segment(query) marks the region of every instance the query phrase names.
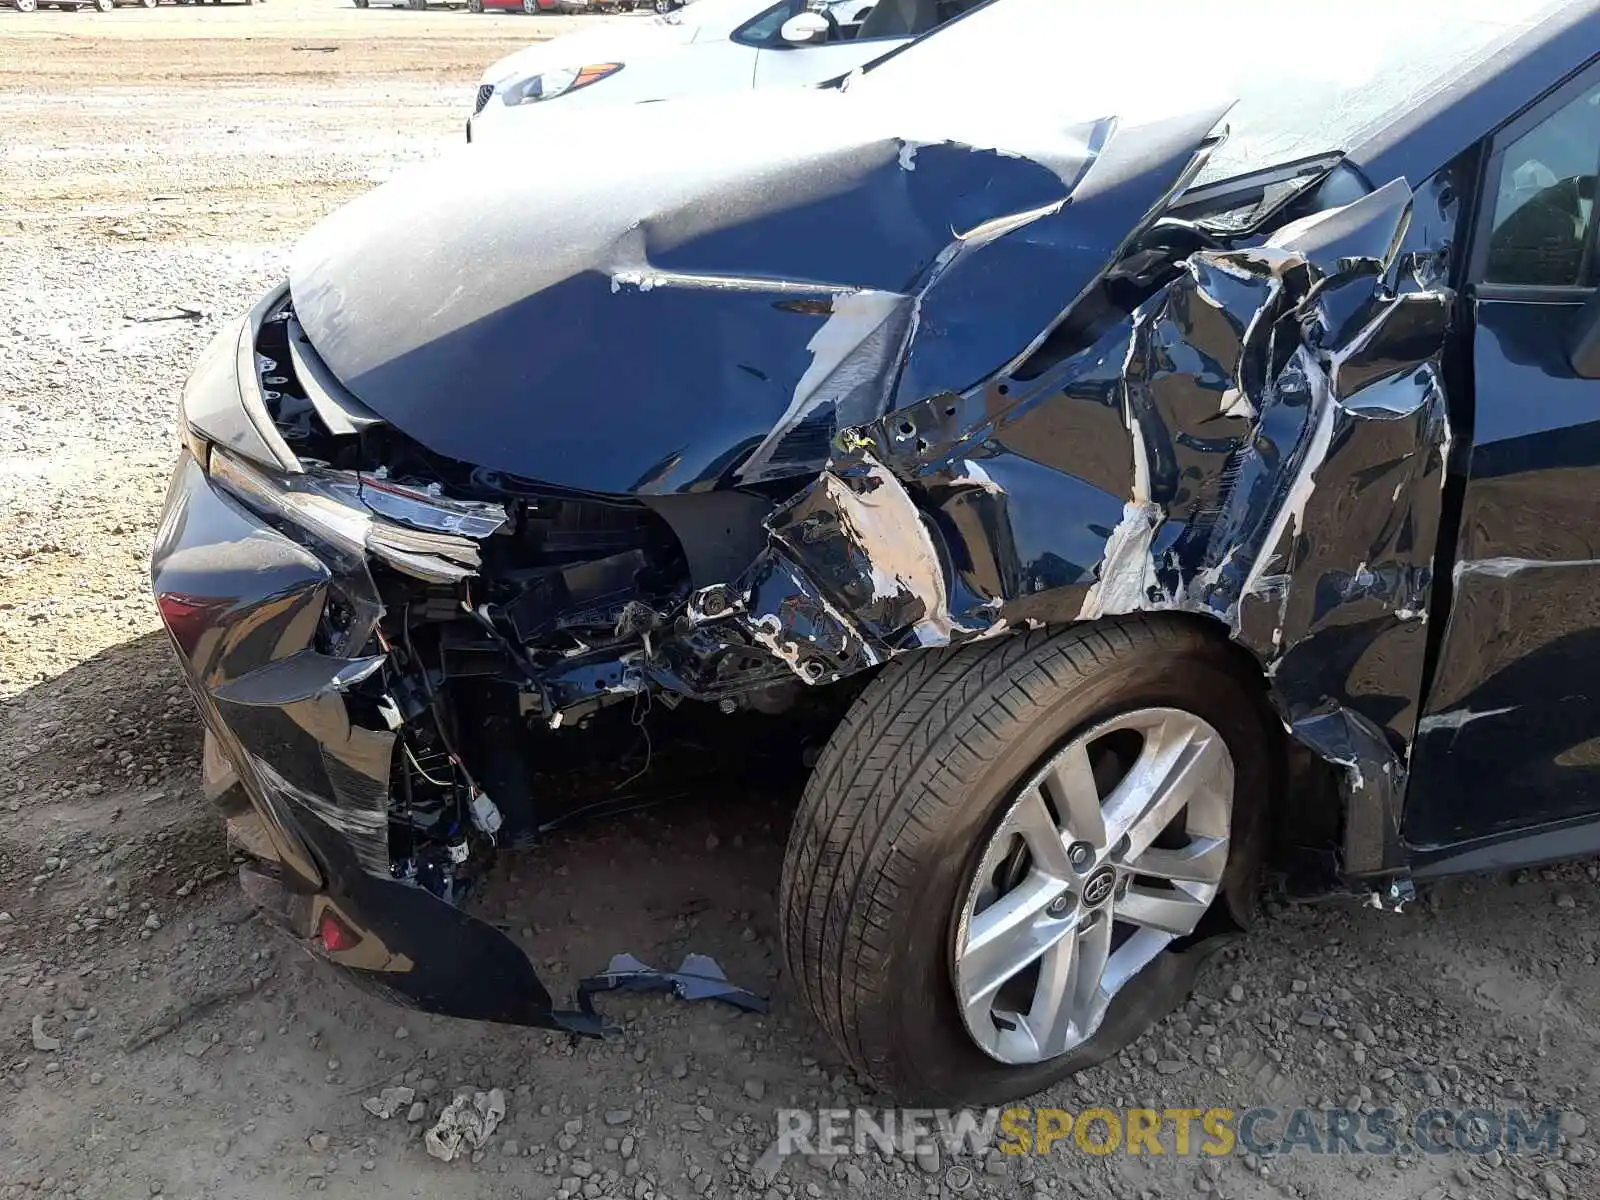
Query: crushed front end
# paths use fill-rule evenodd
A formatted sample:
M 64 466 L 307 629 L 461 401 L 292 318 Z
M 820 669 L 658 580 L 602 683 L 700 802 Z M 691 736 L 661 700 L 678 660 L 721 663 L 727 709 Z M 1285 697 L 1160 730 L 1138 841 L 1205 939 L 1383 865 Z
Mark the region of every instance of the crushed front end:
M 708 712 L 785 712 L 804 689 L 793 664 L 768 652 L 733 592 L 693 584 L 756 560 L 774 501 L 758 493 L 640 499 L 557 488 L 436 455 L 376 416 L 339 384 L 304 333 L 285 285 L 219 333 L 185 386 L 182 451 L 152 557 L 152 589 L 206 726 L 205 784 L 250 858 L 243 877 L 250 897 L 324 957 L 392 1000 L 447 1015 L 600 1034 L 604 1025 L 592 1011 L 558 1009 L 516 942 L 462 906 L 499 849 L 522 844 L 569 812 L 549 796 L 550 748 L 608 708 L 627 727 L 638 706 L 704 701 Z
M 551 819 L 550 763 L 574 729 L 688 706 L 770 714 L 840 703 L 881 664 L 902 653 L 1149 610 L 1203 620 L 1254 656 L 1288 732 L 1344 778 L 1345 812 L 1371 812 L 1354 830 L 1391 826 L 1412 718 L 1392 697 L 1419 694 L 1448 419 L 1439 358 L 1454 298 L 1438 265 L 1454 212 L 1447 181 L 1349 191 L 1330 158 L 1200 200 L 1186 191 L 1215 144 L 1220 108 L 1147 123 L 1029 121 L 998 109 L 974 132 L 965 106 L 937 120 L 897 102 L 773 89 L 737 119 L 795 136 L 740 140 L 740 155 L 659 105 L 552 132 L 537 163 L 478 155 L 436 164 L 334 213 L 298 246 L 289 281 L 213 342 L 185 389 L 186 440 L 153 561 L 154 591 L 208 726 L 218 793 L 237 778 L 276 907 L 327 956 L 400 1000 L 452 1015 L 599 1032 L 592 1014 L 556 1010 L 520 948 L 458 903 L 494 851 L 532 836 Z M 582 162 L 557 201 L 536 204 L 557 161 Z M 1347 832 L 1347 864 L 1367 871 L 1384 857 Z M 492 197 L 464 224 L 462 196 Z M 589 154 L 601 126 L 617 155 Z
M 601 1033 L 597 1016 L 556 1008 L 523 952 L 504 933 L 464 911 L 459 903 L 497 848 L 530 836 L 537 818 L 529 787 L 524 735 L 532 724 L 575 720 L 639 685 L 625 657 L 607 650 L 625 634 L 635 645 L 654 619 L 634 597 L 681 593 L 672 538 L 649 511 L 495 486 L 394 437 L 322 373 L 283 288 L 220 333 L 185 388 L 185 447 L 174 472 L 151 566 L 156 599 L 206 726 L 206 782 L 250 855 L 246 889 L 323 956 L 393 1000 L 449 1015 Z M 643 578 L 624 603 L 616 584 Z

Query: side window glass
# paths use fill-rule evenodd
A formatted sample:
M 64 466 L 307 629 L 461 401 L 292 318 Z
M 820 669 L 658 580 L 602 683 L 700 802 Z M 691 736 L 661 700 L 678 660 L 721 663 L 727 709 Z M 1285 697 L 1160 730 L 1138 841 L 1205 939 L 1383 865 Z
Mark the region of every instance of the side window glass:
M 1485 282 L 1555 286 L 1580 285 L 1593 280 L 1593 266 L 1584 262 L 1596 219 L 1597 182 L 1600 178 L 1600 86 L 1594 86 L 1507 146 L 1500 167 L 1485 277 Z
M 829 43 L 854 40 L 859 32 L 863 21 L 873 7 L 869 0 L 810 0 L 809 7 L 814 11 L 820 12 L 830 19 Z
M 785 22 L 798 10 L 793 0 L 785 1 L 757 16 L 734 32 L 733 40 L 747 45 L 758 46 L 771 45 L 777 41 L 779 31 Z

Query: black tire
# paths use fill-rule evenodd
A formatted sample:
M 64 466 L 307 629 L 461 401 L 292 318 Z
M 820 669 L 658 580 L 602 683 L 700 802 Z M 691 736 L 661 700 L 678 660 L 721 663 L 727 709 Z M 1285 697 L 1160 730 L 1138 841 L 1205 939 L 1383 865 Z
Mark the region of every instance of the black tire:
M 1181 707 L 1203 718 L 1221 734 L 1235 763 L 1230 854 L 1218 901 L 1189 943 L 1199 943 L 1213 919 L 1233 930 L 1249 919 L 1258 884 L 1267 801 L 1277 774 L 1278 745 L 1259 681 L 1240 667 L 1226 643 L 1186 621 L 1138 617 L 1058 631 L 1042 631 L 894 660 L 868 685 L 830 739 L 806 788 L 789 841 L 779 897 L 780 926 L 790 978 L 799 996 L 854 1068 L 882 1089 L 913 1103 L 984 1106 L 1031 1095 L 1121 1049 L 1185 998 L 1193 973 L 1163 969 L 1164 960 L 1180 961 L 1185 944 L 1177 941 L 1121 990 L 1094 1038 L 1065 1056 L 1039 1063 L 1009 1066 L 986 1055 L 965 1031 L 951 979 L 952 940 L 966 880 L 1016 787 L 1073 735 L 1115 714 L 1143 707 Z

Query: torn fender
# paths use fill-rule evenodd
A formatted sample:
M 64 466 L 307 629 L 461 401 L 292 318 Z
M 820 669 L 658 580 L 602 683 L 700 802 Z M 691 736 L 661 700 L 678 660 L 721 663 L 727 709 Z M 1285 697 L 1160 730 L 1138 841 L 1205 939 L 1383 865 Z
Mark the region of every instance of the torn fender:
M 794 665 L 823 655 L 825 668 L 798 671 L 813 683 L 917 646 L 950 644 L 1034 622 L 1065 623 L 1133 612 L 1184 611 L 1212 618 L 1259 661 L 1287 730 L 1341 772 L 1350 813 L 1347 869 L 1380 870 L 1397 829 L 1409 745 L 1414 735 L 1450 428 L 1441 363 L 1454 297 L 1440 275 L 1439 217 L 1413 224 L 1413 191 L 1399 179 L 1351 204 L 1293 222 L 1252 247 L 1196 250 L 1178 263 L 1176 276 L 1080 350 L 1044 367 L 1026 357 L 974 387 L 924 398 L 839 436 L 822 477 L 767 520 L 772 545 L 753 570 L 743 620 Z M 800 584 L 787 596 L 772 584 L 780 576 Z

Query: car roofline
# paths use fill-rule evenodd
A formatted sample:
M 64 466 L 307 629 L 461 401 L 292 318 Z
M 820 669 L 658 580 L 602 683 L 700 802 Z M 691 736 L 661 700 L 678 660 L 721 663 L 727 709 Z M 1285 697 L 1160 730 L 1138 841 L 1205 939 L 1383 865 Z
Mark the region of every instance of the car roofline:
M 1372 187 L 1402 175 L 1414 184 L 1427 178 L 1551 89 L 1600 57 L 1600 0 L 1588 0 L 1557 11 L 1466 70 L 1430 96 L 1357 143 L 1345 154 L 1345 162 L 1359 171 Z

